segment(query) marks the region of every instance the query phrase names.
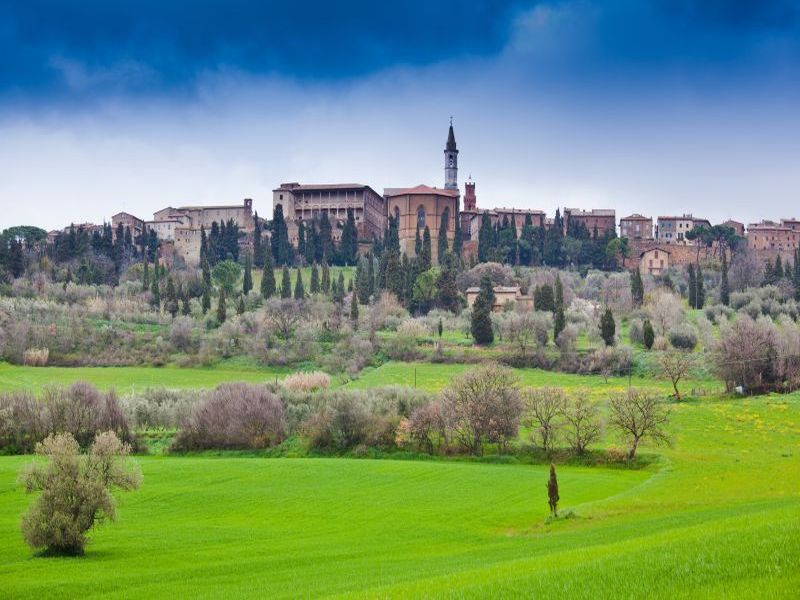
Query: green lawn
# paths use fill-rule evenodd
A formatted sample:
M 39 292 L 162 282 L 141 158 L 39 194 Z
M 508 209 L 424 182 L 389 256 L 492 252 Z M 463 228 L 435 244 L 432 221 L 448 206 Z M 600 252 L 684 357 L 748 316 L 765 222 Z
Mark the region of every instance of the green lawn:
M 439 364 L 392 361 L 377 368 L 364 370 L 357 379 L 347 384 L 350 387 L 362 389 L 387 385 L 402 385 L 419 388 L 430 391 L 439 391 L 455 376 L 473 369 L 476 365 L 462 364 Z M 536 387 L 552 386 L 570 388 L 585 388 L 594 396 L 603 396 L 609 393 L 628 390 L 629 381 L 628 377 L 609 377 L 607 382 L 601 375 L 579 375 L 535 369 L 514 369 L 524 385 Z M 722 391 L 722 384 L 712 379 L 680 381 L 679 388 L 684 395 L 694 390 L 701 394 L 714 394 Z M 668 380 L 640 377 L 635 376 L 630 379 L 630 385 L 656 390 L 667 394 L 672 393 L 672 383 Z
M 120 395 L 149 387 L 186 388 L 210 388 L 227 381 L 244 381 L 253 383 L 271 381 L 291 371 L 290 369 L 269 367 L 256 368 L 237 364 L 187 368 L 165 367 L 29 367 L 0 363 L 0 391 L 27 389 L 36 392 L 48 385 L 69 385 L 79 380 L 86 381 L 102 389 L 115 388 Z
M 546 467 L 426 461 L 180 457 L 138 458 L 145 474 L 142 490 L 120 496 L 118 523 L 100 527 L 83 558 L 36 558 L 20 539 L 18 520 L 29 500 L 15 485 L 16 472 L 30 457 L 0 457 L 0 597 L 198 598 L 383 597 L 735 598 L 754 597 L 794 598 L 800 581 L 800 396 L 796 396 L 678 404 L 673 417 L 674 447 L 655 450 L 662 458 L 645 471 L 595 468 L 559 468 L 562 510 L 573 510 L 578 517 L 546 525 Z

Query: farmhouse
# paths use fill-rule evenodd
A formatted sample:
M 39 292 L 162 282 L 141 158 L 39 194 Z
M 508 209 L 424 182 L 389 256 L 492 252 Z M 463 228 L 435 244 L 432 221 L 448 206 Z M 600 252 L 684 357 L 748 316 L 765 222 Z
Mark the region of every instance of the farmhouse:
M 640 268 L 642 273 L 647 273 L 651 275 L 659 275 L 669 268 L 670 264 L 670 251 L 664 249 L 660 247 L 656 247 L 643 251 L 640 255 Z
M 531 296 L 522 294 L 519 286 L 497 286 L 493 288 L 495 299 L 492 308 L 493 312 L 501 312 L 509 305 L 516 309 L 523 310 L 532 310 L 533 306 L 533 300 Z M 480 291 L 480 287 L 471 287 L 466 290 L 467 305 L 471 308 Z

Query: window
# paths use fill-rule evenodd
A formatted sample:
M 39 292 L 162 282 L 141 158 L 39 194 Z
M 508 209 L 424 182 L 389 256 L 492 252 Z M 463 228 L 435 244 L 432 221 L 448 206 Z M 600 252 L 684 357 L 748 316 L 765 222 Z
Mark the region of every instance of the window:
M 424 229 L 426 222 L 425 210 L 423 206 L 419 205 L 417 212 L 417 224 L 420 229 Z

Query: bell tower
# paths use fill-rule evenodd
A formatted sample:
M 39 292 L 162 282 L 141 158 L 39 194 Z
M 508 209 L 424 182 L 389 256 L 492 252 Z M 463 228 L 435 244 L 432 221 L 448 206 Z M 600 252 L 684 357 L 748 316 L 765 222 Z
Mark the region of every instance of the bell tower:
M 447 143 L 444 151 L 445 157 L 445 183 L 444 188 L 450 190 L 458 190 L 457 174 L 458 170 L 458 151 L 455 140 L 452 120 L 451 116 Z

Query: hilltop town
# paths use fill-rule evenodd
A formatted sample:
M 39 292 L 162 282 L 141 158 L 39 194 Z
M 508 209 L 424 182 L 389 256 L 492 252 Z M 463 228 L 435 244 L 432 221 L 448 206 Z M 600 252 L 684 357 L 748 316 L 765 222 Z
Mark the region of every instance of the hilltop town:
M 589 265 L 603 269 L 640 268 L 643 273 L 658 275 L 677 267 L 701 261 L 719 264 L 720 250 L 729 251 L 738 243 L 749 250 L 762 262 L 780 257 L 789 262 L 800 245 L 800 218 L 784 218 L 748 224 L 729 219 L 718 224 L 693 214 L 647 216 L 636 213 L 618 218 L 615 208 L 585 208 L 565 207 L 549 217 L 541 209 L 480 206 L 472 177 L 465 182 L 462 195 L 458 177 L 458 148 L 451 122 L 444 150 L 444 185 L 440 187 L 423 184 L 386 188 L 380 193 L 368 185 L 359 183 L 328 183 L 322 184 L 282 183 L 273 190 L 272 209 L 274 221 L 265 220 L 254 211 L 253 199 L 245 199 L 241 204 L 165 207 L 148 219 L 126 212 L 115 213 L 109 222 L 113 238 L 122 234 L 135 246 L 156 248 L 159 260 L 172 266 L 200 267 L 202 238 L 216 227 L 235 227 L 241 257 L 254 251 L 254 235 L 270 235 L 284 224 L 288 241 L 295 251 L 277 264 L 309 264 L 323 261 L 320 251 L 308 253 L 306 247 L 322 234 L 332 248 L 354 233 L 348 229 L 348 218 L 354 223 L 358 254 L 367 255 L 383 239 L 392 220 L 396 226 L 401 252 L 413 260 L 426 227 L 432 236 L 443 235 L 467 264 L 490 261 L 522 265 L 576 266 Z M 555 226 L 564 238 L 591 240 L 601 248 L 594 250 L 614 260 L 596 260 L 569 242 L 562 251 L 547 249 L 548 234 Z M 70 235 L 101 236 L 109 224 L 77 223 L 47 233 L 47 244 L 53 246 Z M 438 244 L 431 247 L 433 264 L 437 263 Z M 326 259 L 335 262 L 331 252 Z

